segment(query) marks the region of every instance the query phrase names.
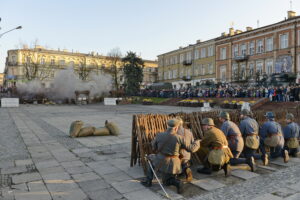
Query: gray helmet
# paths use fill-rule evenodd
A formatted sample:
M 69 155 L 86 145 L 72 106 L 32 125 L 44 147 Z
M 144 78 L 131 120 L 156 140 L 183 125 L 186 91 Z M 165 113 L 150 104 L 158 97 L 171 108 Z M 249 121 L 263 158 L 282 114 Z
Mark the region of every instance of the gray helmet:
M 275 114 L 272 112 L 266 112 L 265 117 L 269 118 L 270 119 L 275 118 Z
M 247 109 L 243 109 L 242 111 L 241 109 L 241 115 L 250 116 L 251 116 L 252 113 L 250 113 L 252 112 Z
M 223 111 L 219 113 L 218 117 L 228 120 L 230 120 L 230 116 L 228 112 Z
M 167 125 L 172 128 L 176 127 L 180 125 L 180 121 L 178 119 L 174 118 L 175 119 L 171 119 L 167 121 Z
M 291 113 L 287 113 L 286 115 L 286 119 L 290 120 L 294 120 L 294 115 Z
M 214 122 L 212 118 L 204 118 L 203 120 L 202 118 L 201 125 L 206 125 L 215 126 Z

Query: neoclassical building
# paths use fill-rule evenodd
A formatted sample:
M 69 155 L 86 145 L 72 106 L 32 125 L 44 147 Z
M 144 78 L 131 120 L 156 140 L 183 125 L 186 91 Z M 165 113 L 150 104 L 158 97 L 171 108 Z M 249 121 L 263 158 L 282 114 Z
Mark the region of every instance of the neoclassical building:
M 56 73 L 71 66 L 82 80 L 88 80 L 89 74 L 94 73 L 98 74 L 101 73 L 108 73 L 112 71 L 111 69 L 113 65 L 116 65 L 118 70 L 118 79 L 121 86 L 124 82 L 124 76 L 122 68 L 123 63 L 118 59 L 100 55 L 97 53 L 92 52 L 88 54 L 74 52 L 70 52 L 66 50 L 52 50 L 46 49 L 41 46 L 35 46 L 35 48 L 26 48 L 10 50 L 7 53 L 6 63 L 4 72 L 5 76 L 5 85 L 10 86 L 14 85 L 18 82 L 25 82 L 34 79 L 38 79 L 42 82 L 43 86 L 47 88 L 51 87 L 51 83 Z M 142 86 L 146 86 L 155 82 L 157 78 L 157 61 L 144 60 L 144 77 Z

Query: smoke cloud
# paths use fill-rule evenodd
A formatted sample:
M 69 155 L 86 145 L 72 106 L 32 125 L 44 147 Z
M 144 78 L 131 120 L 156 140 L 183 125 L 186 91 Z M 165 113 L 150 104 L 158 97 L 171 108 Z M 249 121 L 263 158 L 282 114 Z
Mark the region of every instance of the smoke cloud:
M 17 90 L 20 95 L 31 96 L 43 94 L 45 96 L 49 99 L 53 100 L 62 99 L 75 99 L 75 90 L 79 91 L 88 90 L 90 91 L 90 97 L 98 97 L 102 96 L 107 93 L 111 90 L 112 82 L 112 77 L 106 73 L 105 75 L 101 73 L 98 75 L 92 72 L 89 75 L 89 81 L 83 81 L 79 78 L 78 74 L 75 73 L 73 68 L 69 68 L 67 69 L 58 71 L 55 75 L 54 79 L 50 83 L 51 87 L 45 89 L 42 84 L 40 80 L 35 80 L 25 83 L 17 83 Z

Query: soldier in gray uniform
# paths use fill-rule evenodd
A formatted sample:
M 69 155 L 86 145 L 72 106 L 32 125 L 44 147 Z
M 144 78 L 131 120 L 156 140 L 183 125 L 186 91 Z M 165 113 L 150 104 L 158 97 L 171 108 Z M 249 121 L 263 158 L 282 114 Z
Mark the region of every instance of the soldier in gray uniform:
M 256 168 L 254 159 L 252 156 L 247 158 L 248 159 L 243 158 L 239 158 L 239 157 L 243 150 L 244 146 L 244 142 L 240 130 L 236 124 L 234 122 L 230 121 L 230 116 L 228 112 L 222 111 L 224 112 L 220 112 L 219 117 L 219 121 L 223 123 L 222 124 L 221 129 L 227 138 L 228 144 L 229 147 L 234 157 L 230 159 L 230 164 L 233 165 L 244 164 L 248 164 L 250 167 L 252 172 L 255 171 L 255 167 Z
M 162 178 L 164 185 L 172 185 L 176 186 L 178 194 L 182 192 L 182 183 L 176 176 L 181 173 L 181 162 L 179 158 L 180 153 L 180 149 L 184 148 L 190 152 L 195 152 L 199 149 L 200 145 L 200 141 L 198 140 L 194 141 L 191 145 L 185 146 L 185 142 L 183 137 L 179 136 L 177 133 L 180 123 L 179 119 L 172 119 L 167 122 L 168 127 L 166 132 L 158 133 L 155 138 L 152 142 L 152 150 L 157 153 L 152 160 L 152 164 L 156 171 L 160 171 L 162 174 Z M 149 165 L 147 168 L 147 178 L 141 182 L 144 186 L 149 187 L 152 185 L 153 173 Z
M 193 178 L 191 168 L 190 170 L 191 162 L 190 164 L 191 157 L 191 153 L 187 151 L 187 150 L 183 148 L 184 149 L 180 149 L 180 156 L 182 167 L 182 171 L 185 176 L 186 176 L 186 180 L 187 182 L 191 182 Z M 194 138 L 192 133 L 189 129 L 185 129 L 183 126 L 183 121 L 181 118 L 177 117 L 177 118 L 180 122 L 180 125 L 178 129 L 177 134 L 183 137 L 184 138 L 185 146 L 189 146 L 194 142 Z
M 286 119 L 287 125 L 283 130 L 285 142 L 285 149 L 288 150 L 289 154 L 295 157 L 297 156 L 299 145 L 298 139 L 299 137 L 299 126 L 298 124 L 294 122 L 294 115 L 290 113 L 289 112 L 286 116 Z
M 260 134 L 261 140 L 260 149 L 263 155 L 266 155 L 265 146 L 265 145 L 270 147 L 270 157 L 272 158 L 276 158 L 281 156 L 284 158 L 284 162 L 287 163 L 289 159 L 289 155 L 287 150 L 284 150 L 284 139 L 281 126 L 279 123 L 275 122 L 275 114 L 272 112 L 267 112 L 265 115 L 268 121 L 263 124 L 259 132 Z
M 260 141 L 260 137 L 258 136 L 259 130 L 259 126 L 256 120 L 252 118 L 251 119 L 252 114 L 249 110 L 245 109 L 244 108 L 241 112 L 240 117 L 241 121 L 240 123 L 240 127 L 239 127 L 243 137 L 246 142 L 245 143 L 244 152 L 244 156 L 247 158 L 253 157 L 256 159 L 262 159 L 264 165 L 268 165 L 268 156 L 267 154 L 263 155 L 257 154 L 256 152 L 259 148 L 261 142 Z M 247 142 L 248 139 L 251 142 Z M 254 144 L 256 143 L 257 145 Z

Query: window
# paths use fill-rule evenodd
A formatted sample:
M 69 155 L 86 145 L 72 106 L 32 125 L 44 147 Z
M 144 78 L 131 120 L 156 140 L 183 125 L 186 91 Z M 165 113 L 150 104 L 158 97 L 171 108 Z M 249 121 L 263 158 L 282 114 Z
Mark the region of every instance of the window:
M 259 73 L 257 74 L 262 75 L 263 71 L 263 62 L 261 61 L 256 61 L 256 73 Z
M 208 65 L 208 72 L 209 74 L 213 74 L 213 65 L 214 64 L 210 63 Z
M 238 55 L 238 45 L 234 45 L 233 48 L 232 53 L 233 51 L 233 57 L 239 56 Z
M 233 65 L 232 63 L 232 77 L 235 81 L 238 77 L 238 64 L 234 63 Z
M 226 81 L 226 65 L 222 65 L 224 66 L 220 66 L 220 77 L 221 81 L 224 81 L 222 82 Z
M 167 80 L 167 74 L 168 76 L 167 72 L 164 72 L 164 80 Z
M 249 48 L 249 55 L 254 55 L 255 51 L 254 48 L 255 50 L 255 44 L 253 40 L 251 43 L 250 41 Z
M 241 64 L 240 69 L 240 78 L 243 80 L 245 80 L 246 76 L 246 64 Z
M 161 67 L 162 65 L 163 67 L 163 59 L 160 58 L 159 62 Z
M 55 65 L 55 60 L 53 59 L 51 59 L 50 63 L 51 65 Z
M 280 47 L 281 49 L 288 48 L 288 34 L 287 33 L 285 34 L 280 35 Z
M 177 64 L 177 56 L 172 57 L 174 58 L 174 64 Z
M 189 69 L 191 68 L 187 69 L 186 78 L 190 79 L 191 77 L 191 69 Z
M 225 60 L 226 58 L 226 47 L 222 48 L 220 50 L 220 58 L 221 60 Z
M 241 55 L 244 56 L 247 54 L 247 48 L 246 44 L 242 44 L 241 47 Z
M 169 61 L 170 65 L 174 64 L 173 61 L 173 57 L 170 57 L 170 63 Z
M 159 72 L 158 75 L 159 80 L 162 80 L 162 72 Z
M 206 71 L 205 68 L 206 68 L 204 64 L 202 66 L 201 75 L 205 75 Z
M 172 79 L 172 71 L 170 69 L 168 72 L 168 79 Z
M 180 78 L 182 78 L 184 73 L 184 70 L 182 68 L 180 71 Z
M 272 59 L 268 59 L 267 61 L 266 59 L 266 74 L 271 75 L 273 72 L 273 60 Z
M 192 52 L 187 52 L 186 59 L 187 61 L 191 61 L 192 60 L 191 53 Z
M 46 64 L 45 63 L 45 58 L 41 58 L 40 63 L 42 65 Z
M 208 49 L 208 57 L 213 56 L 214 55 L 214 51 L 213 46 L 209 46 Z
M 65 60 L 60 60 L 59 63 L 61 65 L 65 65 Z
M 177 78 L 177 69 L 176 69 L 174 70 L 173 71 L 173 79 Z
M 27 56 L 26 59 L 26 63 L 31 63 L 31 59 L 30 56 Z
M 259 53 L 263 53 L 264 49 L 263 51 L 263 40 L 261 39 L 259 40 L 257 40 L 257 51 L 255 52 Z
M 194 55 L 194 59 L 196 59 L 194 60 L 199 59 L 199 50 L 195 50 Z
M 298 30 L 298 45 L 300 45 L 300 30 Z
M 184 54 L 180 54 L 180 63 L 183 63 L 184 59 Z
M 165 60 L 165 65 L 168 65 L 169 63 L 169 59 L 167 57 Z
M 198 70 L 199 72 L 197 64 L 194 68 L 194 74 L 197 75 L 198 75 Z
M 254 74 L 254 63 L 250 63 L 249 66 L 249 77 L 252 78 Z
M 14 66 L 17 62 L 16 56 L 14 54 L 11 58 L 11 61 Z
M 201 58 L 205 58 L 206 56 L 206 48 L 201 48 Z
M 70 61 L 69 63 L 69 67 L 74 67 L 74 61 Z
M 272 38 L 267 38 L 266 43 L 266 51 L 273 51 L 273 38 L 271 37 Z

